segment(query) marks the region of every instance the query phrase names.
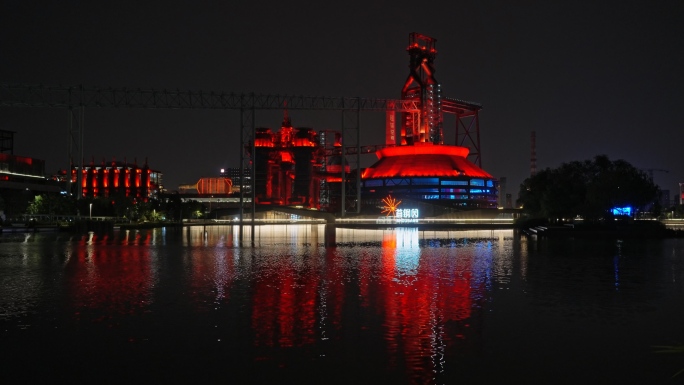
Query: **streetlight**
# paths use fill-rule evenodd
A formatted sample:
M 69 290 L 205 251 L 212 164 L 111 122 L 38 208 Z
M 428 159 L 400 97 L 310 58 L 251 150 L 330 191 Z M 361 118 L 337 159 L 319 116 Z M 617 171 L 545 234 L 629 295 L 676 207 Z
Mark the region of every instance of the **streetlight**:
M 89 206 L 90 213 L 89 216 L 91 220 L 92 218 L 92 203 L 90 203 Z

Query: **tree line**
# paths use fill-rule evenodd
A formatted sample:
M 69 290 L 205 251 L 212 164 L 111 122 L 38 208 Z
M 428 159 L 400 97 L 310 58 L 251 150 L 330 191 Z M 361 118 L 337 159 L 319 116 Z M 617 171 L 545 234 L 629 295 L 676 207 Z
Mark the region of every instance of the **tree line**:
M 578 217 L 590 221 L 613 218 L 612 208 L 630 207 L 637 212 L 648 210 L 657 216 L 661 209 L 658 199 L 659 189 L 653 182 L 650 176 L 623 160 L 611 161 L 606 155 L 598 155 L 593 160 L 577 161 L 562 164 L 556 169 L 547 168 L 526 179 L 521 185 L 517 202 L 523 208 L 523 212 L 532 218 L 543 218 L 553 221 L 573 219 Z
M 207 207 L 203 203 L 192 200 L 183 202 L 177 194 L 154 198 L 145 201 L 123 196 L 99 197 L 84 197 L 78 200 L 74 195 L 50 194 L 36 194 L 28 203 L 25 213 L 29 215 L 58 216 L 79 216 L 87 218 L 91 216 L 95 217 L 102 216 L 121 219 L 132 222 L 145 222 L 180 221 L 184 219 L 193 219 L 205 217 Z M 0 201 L 0 211 L 4 208 Z

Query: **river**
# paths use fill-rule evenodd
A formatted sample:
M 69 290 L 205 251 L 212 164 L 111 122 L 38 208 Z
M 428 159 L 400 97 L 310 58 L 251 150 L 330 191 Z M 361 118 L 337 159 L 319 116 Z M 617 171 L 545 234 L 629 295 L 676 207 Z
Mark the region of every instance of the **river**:
M 684 374 L 671 378 L 684 367 L 684 354 L 656 354 L 657 345 L 684 345 L 684 239 L 644 240 L 610 240 L 530 237 L 511 230 L 421 230 L 414 228 L 363 230 L 310 225 L 267 225 L 255 227 L 255 247 L 241 247 L 238 226 L 217 226 L 118 231 L 106 235 L 55 233 L 1 234 L 0 239 L 0 376 L 3 384 L 48 382 L 87 383 L 320 384 L 599 384 L 657 384 L 684 383 Z

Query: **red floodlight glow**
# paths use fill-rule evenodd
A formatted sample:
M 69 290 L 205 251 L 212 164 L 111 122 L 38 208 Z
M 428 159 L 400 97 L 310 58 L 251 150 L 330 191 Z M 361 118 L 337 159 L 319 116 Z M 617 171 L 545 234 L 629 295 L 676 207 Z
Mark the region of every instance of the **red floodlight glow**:
M 363 179 L 379 178 L 412 177 L 434 176 L 439 177 L 457 177 L 462 176 L 473 177 L 492 178 L 491 175 L 466 159 L 469 152 L 467 147 L 444 145 L 434 145 L 430 143 L 422 143 L 411 146 L 400 146 L 384 148 L 375 152 L 379 159 L 377 163 L 365 170 L 362 175 Z

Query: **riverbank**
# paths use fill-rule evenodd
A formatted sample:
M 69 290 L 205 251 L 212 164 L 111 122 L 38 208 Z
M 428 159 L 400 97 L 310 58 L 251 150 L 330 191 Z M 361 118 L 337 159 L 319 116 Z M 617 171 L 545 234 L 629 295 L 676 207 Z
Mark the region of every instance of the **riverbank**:
M 593 238 L 684 238 L 684 230 L 669 229 L 662 223 L 658 221 L 630 221 L 628 222 L 600 223 L 580 223 L 551 225 L 543 224 L 539 225 L 519 224 L 519 226 L 525 234 L 545 237 L 557 237 L 561 236 Z
M 632 221 L 609 223 L 587 223 L 549 224 L 534 221 L 504 222 L 480 221 L 379 221 L 339 220 L 328 224 L 339 228 L 360 229 L 417 228 L 421 230 L 465 229 L 517 229 L 528 236 L 553 237 L 634 238 L 684 238 L 684 229 L 676 229 L 668 228 L 660 221 Z M 105 233 L 117 230 L 137 230 L 159 228 L 179 228 L 197 226 L 222 226 L 239 225 L 239 222 L 206 220 L 182 222 L 162 222 L 118 223 L 107 221 L 85 220 L 67 224 L 52 224 L 6 225 L 1 228 L 3 233 L 53 232 L 58 231 L 80 233 L 94 232 L 99 233 Z M 257 226 L 270 225 L 291 225 L 322 224 L 317 221 L 265 221 L 257 220 L 253 224 Z M 244 221 L 243 226 L 251 226 L 251 221 Z

